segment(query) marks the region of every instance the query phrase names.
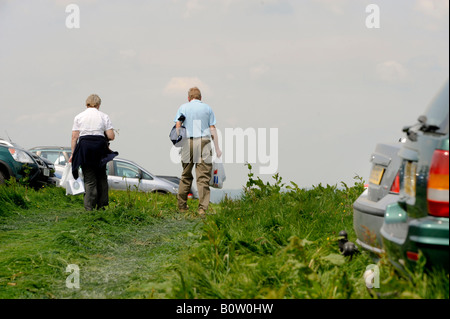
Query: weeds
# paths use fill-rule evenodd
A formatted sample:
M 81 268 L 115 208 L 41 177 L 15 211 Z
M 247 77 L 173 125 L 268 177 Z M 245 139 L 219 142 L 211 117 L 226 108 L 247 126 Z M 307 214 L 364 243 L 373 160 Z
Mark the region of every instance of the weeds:
M 30 189 L 17 185 L 0 188 L 0 298 L 165 298 L 171 288 L 168 284 L 175 273 L 172 269 L 180 254 L 197 238 L 187 234 L 195 232 L 194 227 L 201 220 L 187 218 L 177 215 L 175 196 L 136 192 L 131 195 L 133 206 L 129 205 L 129 194 L 125 191 L 110 191 L 110 206 L 105 210 L 86 212 L 83 207 L 83 196 L 66 196 L 63 188 L 45 187 L 38 190 Z M 65 280 L 68 275 L 65 271 L 68 264 L 77 264 L 81 269 L 81 289 L 68 289 L 65 284 Z
M 177 213 L 175 195 L 148 194 L 129 189 L 125 191 L 110 191 L 110 205 L 104 210 L 84 212 L 82 196 L 66 196 L 63 188 L 45 187 L 39 190 L 30 189 L 17 183 L 0 187 L 0 298 L 208 298 L 231 299 L 279 298 L 296 299 L 423 298 L 448 298 L 448 273 L 438 270 L 431 272 L 424 269 L 423 255 L 415 268 L 406 276 L 395 269 L 383 255 L 376 265 L 380 268 L 380 289 L 367 290 L 363 276 L 367 266 L 374 263 L 370 255 L 363 251 L 351 259 L 340 254 L 338 247 L 339 231 L 346 230 L 350 241 L 356 240 L 352 224 L 352 204 L 364 189 L 362 178 L 356 175 L 353 187 L 342 182 L 340 187 L 320 184 L 309 189 L 302 189 L 292 182 L 287 186 L 278 174 L 273 175 L 273 183 L 266 183 L 253 175 L 249 164 L 249 179 L 240 200 L 232 200 L 226 196 L 219 205 L 211 204 L 211 211 L 216 212 L 203 219 Z M 73 290 L 65 286 L 67 264 L 77 264 L 81 270 L 81 289 Z
M 221 202 L 219 213 L 209 217 L 202 226 L 199 244 L 186 255 L 183 264 L 178 270 L 179 280 L 174 283 L 173 298 L 228 298 L 232 299 L 263 298 L 313 299 L 408 298 L 448 298 L 448 274 L 424 275 L 424 266 L 419 263 L 412 281 L 399 273 L 383 257 L 377 265 L 381 268 L 382 286 L 374 294 L 366 288 L 363 276 L 367 266 L 373 264 L 371 256 L 364 251 L 351 259 L 340 254 L 337 243 L 339 231 L 346 230 L 350 240 L 356 240 L 353 228 L 352 204 L 364 190 L 364 182 L 361 177 L 355 176 L 355 185 L 350 187 L 344 182 L 340 187 L 320 184 L 310 189 L 302 189 L 292 182 L 286 188 L 279 175 L 275 173 L 273 184 L 265 183 L 251 172 L 252 166 L 248 165 L 249 170 L 248 179 L 242 199 L 234 201 L 226 198 Z
M 19 209 L 27 209 L 30 201 L 27 195 L 28 188 L 24 187 L 20 187 L 17 181 L 12 177 L 5 185 L 0 185 L 0 217 L 8 215 L 13 211 Z

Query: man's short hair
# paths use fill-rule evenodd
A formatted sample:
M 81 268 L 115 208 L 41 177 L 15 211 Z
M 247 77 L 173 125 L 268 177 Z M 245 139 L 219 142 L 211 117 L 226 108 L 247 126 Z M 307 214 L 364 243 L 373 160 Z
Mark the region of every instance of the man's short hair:
M 192 87 L 194 88 L 190 88 L 188 92 L 188 97 L 191 101 L 191 99 L 196 99 L 201 100 L 201 94 L 200 90 L 196 87 Z
M 91 94 L 86 100 L 86 106 L 89 107 L 97 107 L 101 105 L 101 101 L 100 97 L 96 94 Z

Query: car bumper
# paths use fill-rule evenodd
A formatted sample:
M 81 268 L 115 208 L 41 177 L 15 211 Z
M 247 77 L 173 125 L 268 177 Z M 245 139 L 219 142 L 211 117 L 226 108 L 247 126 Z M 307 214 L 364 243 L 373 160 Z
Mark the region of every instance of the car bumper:
M 380 232 L 383 223 L 386 207 L 390 204 L 397 202 L 398 198 L 398 195 L 392 194 L 388 194 L 379 201 L 375 202 L 368 199 L 366 190 L 355 202 L 353 205 L 353 220 L 354 228 L 357 238 L 357 243 L 365 249 L 379 254 L 384 252 L 382 238 Z
M 383 245 L 391 262 L 401 268 L 408 264 L 412 265 L 416 262 L 408 257 L 408 252 L 417 253 L 421 251 L 427 261 L 427 265 L 442 267 L 448 271 L 449 267 L 449 222 L 448 218 L 439 218 L 428 216 L 421 218 L 409 218 L 405 210 L 397 202 L 388 206 L 382 227 L 380 231 L 383 241 Z
M 37 187 L 40 187 L 46 185 L 56 185 L 56 180 L 54 174 L 52 174 L 50 169 L 45 167 L 40 166 L 38 171 L 31 184 Z
M 60 179 L 54 176 L 50 176 L 49 178 L 48 176 L 47 184 L 55 186 L 59 186 Z

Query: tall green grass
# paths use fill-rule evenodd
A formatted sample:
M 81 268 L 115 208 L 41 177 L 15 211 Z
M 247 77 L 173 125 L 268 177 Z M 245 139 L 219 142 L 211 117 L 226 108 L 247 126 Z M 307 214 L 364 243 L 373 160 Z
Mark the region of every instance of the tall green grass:
M 211 204 L 210 214 L 203 219 L 196 215 L 197 200 L 190 200 L 191 212 L 180 214 L 176 208 L 176 195 L 147 194 L 135 191 L 110 191 L 110 204 L 106 210 L 84 212 L 82 196 L 66 196 L 63 188 L 47 187 L 36 190 L 15 183 L 0 187 L 0 298 L 219 298 L 223 299 L 268 298 L 350 299 L 363 298 L 448 298 L 448 273 L 425 270 L 422 258 L 408 276 L 397 271 L 384 256 L 376 261 L 364 251 L 350 259 L 339 254 L 337 241 L 339 231 L 346 230 L 351 241 L 356 240 L 353 228 L 352 204 L 364 189 L 362 178 L 356 177 L 354 185 L 318 185 L 308 189 L 301 189 L 294 183 L 285 184 L 279 175 L 275 175 L 272 183 L 263 183 L 261 179 L 254 176 L 251 171 L 241 199 L 233 200 L 226 197 L 219 205 Z M 375 263 L 380 269 L 380 289 L 368 290 L 362 277 L 367 266 Z M 66 288 L 66 266 L 73 263 L 80 267 L 81 289 Z
M 294 182 L 286 187 L 279 175 L 275 175 L 273 184 L 263 183 L 260 178 L 255 179 L 250 169 L 248 182 L 242 200 L 225 199 L 221 202 L 219 213 L 208 217 L 203 224 L 197 245 L 186 256 L 182 267 L 178 268 L 179 282 L 174 284 L 174 298 L 308 298 L 312 299 L 353 298 L 448 298 L 448 274 L 439 272 L 428 274 L 421 265 L 412 274 L 412 279 L 404 276 L 391 266 L 385 256 L 376 262 L 380 270 L 381 287 L 370 291 L 366 288 L 363 276 L 367 266 L 375 263 L 371 256 L 364 251 L 350 259 L 340 254 L 337 241 L 339 231 L 346 230 L 350 241 L 356 241 L 352 220 L 352 204 L 364 190 L 364 182 L 356 175 L 354 185 L 350 187 L 344 183 L 340 187 L 320 184 L 308 190 L 299 188 Z
M 83 209 L 83 196 L 66 196 L 63 188 L 46 187 L 37 191 L 20 185 L 12 185 L 0 187 L 0 204 L 2 208 L 0 216 L 0 298 L 166 298 L 171 290 L 170 283 L 172 277 L 176 275 L 172 268 L 177 262 L 182 251 L 186 250 L 194 239 L 192 233 L 200 219 L 195 217 L 193 213 L 179 214 L 176 210 L 176 199 L 174 195 L 149 194 L 123 191 L 110 191 L 110 206 L 105 210 L 87 212 Z M 80 289 L 69 289 L 66 285 L 66 280 L 69 275 L 65 270 L 69 264 L 78 264 L 80 271 Z

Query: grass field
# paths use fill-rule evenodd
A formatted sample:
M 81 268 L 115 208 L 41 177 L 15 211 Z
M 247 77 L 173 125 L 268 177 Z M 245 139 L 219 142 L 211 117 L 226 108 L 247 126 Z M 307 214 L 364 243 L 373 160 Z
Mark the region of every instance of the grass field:
M 322 299 L 408 298 L 449 299 L 449 273 L 425 270 L 421 260 L 408 276 L 398 272 L 383 256 L 376 263 L 380 270 L 380 288 L 369 292 L 365 285 L 363 274 L 367 266 L 376 262 L 364 251 L 350 259 L 339 254 L 337 242 L 339 230 L 347 230 L 350 240 L 356 240 L 352 224 L 352 204 L 363 190 L 363 181 L 356 177 L 354 185 L 318 185 L 307 190 L 298 188 L 294 183 L 284 184 L 280 176 L 275 175 L 273 183 L 264 183 L 250 173 L 243 197 L 238 200 L 224 199 L 220 204 L 211 204 L 210 213 L 204 220 L 196 216 L 195 209 L 198 204 L 195 200 L 190 200 L 191 211 L 185 215 L 176 211 L 176 198 L 172 195 L 148 194 L 132 191 L 110 191 L 110 206 L 104 211 L 87 212 L 83 210 L 82 196 L 65 196 L 65 189 L 48 187 L 36 191 L 14 183 L 0 188 L 0 299 L 80 298 L 85 299 L 123 298 L 128 299 L 152 298 L 163 299 L 236 299 L 277 298 Z M 68 288 L 66 284 L 73 272 L 66 272 L 68 265 L 76 265 L 79 270 L 79 288 Z

